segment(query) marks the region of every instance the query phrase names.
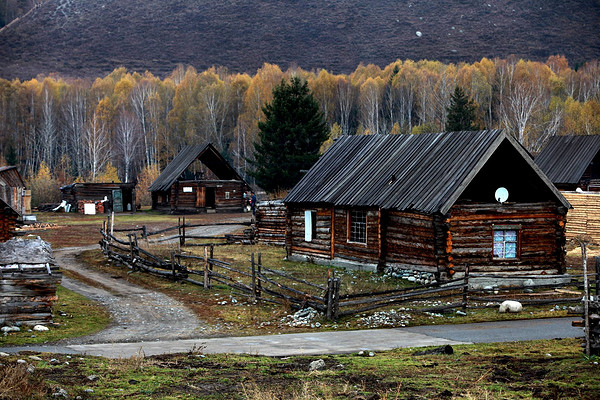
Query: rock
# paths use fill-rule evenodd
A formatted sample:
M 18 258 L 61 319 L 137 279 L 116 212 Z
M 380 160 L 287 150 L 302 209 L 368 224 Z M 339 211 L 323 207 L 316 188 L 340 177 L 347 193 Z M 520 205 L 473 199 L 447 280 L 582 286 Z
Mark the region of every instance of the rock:
M 58 359 L 54 358 L 53 358 L 49 361 L 50 363 L 51 364 L 55 364 L 53 365 L 60 364 L 60 361 Z
M 0 357 L 8 357 L 9 355 L 9 354 L 4 352 L 0 352 Z
M 368 356 L 370 357 L 374 357 L 375 355 L 375 353 L 373 352 L 369 352 Z
M 313 371 L 325 369 L 326 365 L 323 359 L 319 359 L 310 363 L 309 367 L 309 371 Z
M 453 347 L 449 345 L 446 345 L 432 349 L 422 351 L 413 353 L 413 355 L 417 356 L 420 355 L 424 355 L 443 354 L 450 355 L 454 353 Z
M 36 361 L 42 361 L 42 358 L 41 358 L 37 356 L 29 356 L 30 359 Z
M 361 351 L 358 352 L 359 357 L 360 356 L 364 356 L 365 352 L 361 350 Z
M 465 316 L 467 315 L 467 313 L 462 311 L 463 310 L 457 310 L 456 313 L 456 315 Z
M 33 328 L 33 330 L 38 332 L 49 331 L 49 328 L 45 326 L 41 325 L 35 325 Z
M 422 32 L 418 31 L 415 32 L 415 33 L 417 37 L 422 37 Z
M 517 301 L 510 300 L 506 300 L 500 305 L 499 310 L 500 313 L 504 313 L 508 312 L 513 313 L 517 313 L 521 312 L 523 308 L 521 303 Z
M 1 331 L 4 333 L 15 332 L 19 332 L 20 330 L 20 328 L 16 326 L 5 326 L 1 328 L 0 327 L 0 331 Z
M 31 374 L 35 371 L 35 367 L 33 365 L 29 365 L 27 368 L 27 372 Z
M 93 382 L 94 381 L 98 380 L 98 376 L 96 375 L 89 375 L 87 378 L 88 380 Z
M 24 364 L 28 363 L 26 361 L 22 359 L 18 359 L 16 362 L 19 364 Z
M 61 388 L 59 388 L 56 392 L 52 393 L 52 396 L 55 397 L 59 397 L 68 398 L 68 394 L 66 390 Z
M 533 280 L 532 279 L 528 279 L 524 281 L 523 284 L 524 287 L 533 287 L 535 284 Z

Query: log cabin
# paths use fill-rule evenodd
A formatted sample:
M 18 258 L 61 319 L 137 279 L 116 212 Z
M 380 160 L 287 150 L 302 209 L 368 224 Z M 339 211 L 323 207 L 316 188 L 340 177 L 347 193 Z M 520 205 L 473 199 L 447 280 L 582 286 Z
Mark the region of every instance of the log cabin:
M 429 273 L 441 280 L 462 275 L 468 263 L 470 271 L 499 274 L 559 274 L 565 271 L 565 218 L 570 205 L 538 167 L 528 152 L 514 139 L 499 129 L 474 132 L 462 132 L 410 135 L 375 135 L 342 137 L 326 152 L 284 199 L 287 209 L 286 249 L 290 259 L 308 259 L 324 263 L 353 263 L 370 270 L 390 267 Z
M 21 218 L 25 213 L 25 184 L 20 174 L 15 166 L 0 166 L 0 199 L 10 206 Z
M 600 135 L 566 135 L 551 137 L 546 145 L 535 159 L 536 163 L 561 192 L 566 199 L 570 202 L 573 208 L 569 210 L 566 227 L 566 235 L 568 240 L 583 236 L 589 237 L 596 243 L 600 243 Z
M 136 200 L 135 183 L 116 183 L 73 183 L 60 188 L 62 200 L 67 202 L 70 206 L 70 209 L 74 211 L 83 212 L 83 204 L 88 203 L 99 203 L 106 198 L 107 200 L 101 210 L 108 212 L 112 211 L 117 212 L 135 212 L 136 208 Z
M 579 188 L 584 191 L 593 191 L 600 192 L 600 135 L 566 135 L 551 137 L 548 142 L 535 159 L 536 163 L 540 168 L 559 190 L 568 191 L 574 191 Z
M 235 170 L 216 149 L 211 143 L 206 144 L 185 146 L 166 167 L 160 175 L 152 184 L 149 189 L 152 197 L 152 209 L 174 213 L 197 212 L 242 212 L 246 205 L 245 193 L 250 190 L 249 186 Z

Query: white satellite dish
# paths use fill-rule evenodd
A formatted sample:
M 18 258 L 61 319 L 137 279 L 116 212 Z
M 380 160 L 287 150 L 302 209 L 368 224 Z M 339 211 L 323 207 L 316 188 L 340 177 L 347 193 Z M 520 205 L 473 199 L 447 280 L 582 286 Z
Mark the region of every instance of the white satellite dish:
M 507 189 L 503 187 L 499 187 L 495 192 L 495 199 L 500 203 L 504 203 L 508 198 L 509 194 Z

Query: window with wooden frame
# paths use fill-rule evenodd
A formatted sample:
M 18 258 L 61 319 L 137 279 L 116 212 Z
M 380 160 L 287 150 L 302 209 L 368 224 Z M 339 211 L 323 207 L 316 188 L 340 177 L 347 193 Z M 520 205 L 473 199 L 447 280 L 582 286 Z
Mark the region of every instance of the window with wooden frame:
M 351 242 L 365 244 L 367 243 L 367 212 L 362 210 L 349 210 L 348 213 L 348 241 Z
M 313 210 L 305 210 L 305 242 L 311 242 L 316 236 L 316 228 L 317 212 Z
M 520 234 L 521 226 L 510 225 L 506 226 L 493 226 L 493 259 L 517 259 L 520 255 Z

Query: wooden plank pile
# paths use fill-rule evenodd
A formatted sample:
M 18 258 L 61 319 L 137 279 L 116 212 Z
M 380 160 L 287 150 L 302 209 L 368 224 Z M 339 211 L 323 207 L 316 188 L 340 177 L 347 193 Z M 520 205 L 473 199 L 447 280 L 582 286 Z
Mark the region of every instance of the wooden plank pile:
M 562 192 L 563 196 L 569 201 L 573 208 L 568 211 L 566 229 L 566 235 L 568 240 L 572 239 L 578 236 L 585 235 L 589 236 L 596 242 L 600 242 L 600 193 L 595 193 L 589 192 L 585 193 L 571 192 Z
M 271 201 L 269 202 L 263 202 L 259 203 L 256 212 L 256 221 L 255 225 L 256 229 L 256 239 L 258 243 L 263 244 L 282 246 L 285 246 L 286 226 L 286 207 L 281 201 Z
M 13 239 L 4 243 L 0 243 L 0 325 L 9 324 L 20 322 L 30 324 L 46 324 L 52 322 L 52 302 L 58 299 L 56 295 L 56 290 L 61 281 L 62 275 L 52 256 L 52 250 L 50 244 L 40 239 L 32 240 Z

